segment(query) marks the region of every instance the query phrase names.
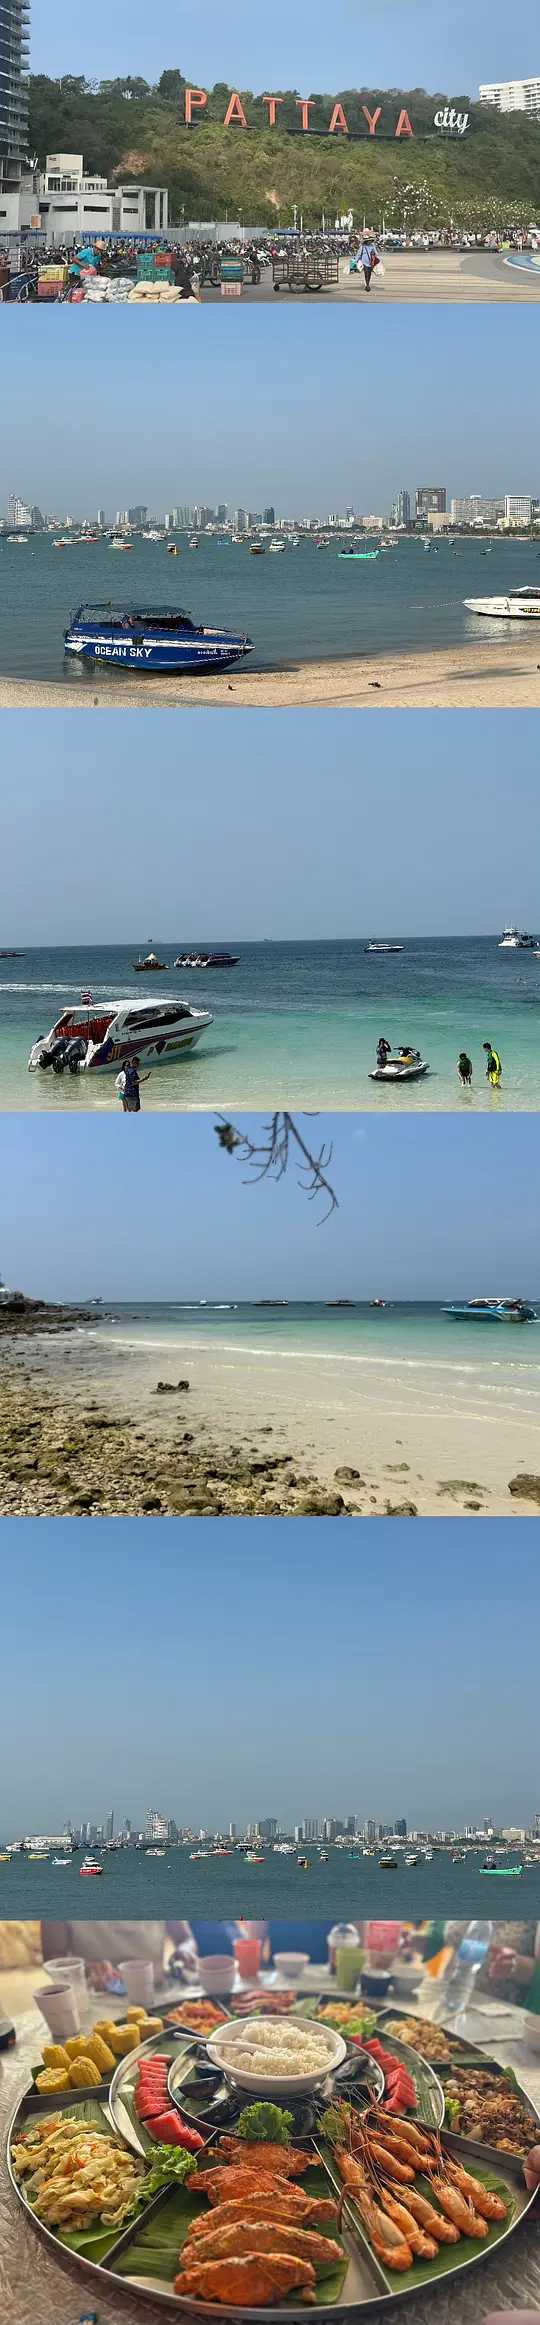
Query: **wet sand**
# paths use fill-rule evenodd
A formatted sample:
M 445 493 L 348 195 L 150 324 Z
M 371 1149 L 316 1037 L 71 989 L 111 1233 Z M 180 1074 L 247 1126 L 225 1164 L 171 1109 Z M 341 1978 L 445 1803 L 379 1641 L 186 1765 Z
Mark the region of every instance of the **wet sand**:
M 308 663 L 274 671 L 251 671 L 248 665 L 215 676 L 150 679 L 112 676 L 53 682 L 0 678 L 0 709 L 182 708 L 196 705 L 262 708 L 274 707 L 463 708 L 531 708 L 540 705 L 540 622 L 536 638 L 486 640 L 451 648 L 393 655 Z
M 272 1352 L 256 1366 L 248 1353 L 215 1346 L 171 1350 L 108 1339 L 106 1325 L 87 1331 L 4 1342 L 0 1394 L 0 1514 L 329 1515 L 538 1515 L 540 1492 L 537 1421 L 508 1411 L 501 1397 L 489 1411 L 482 1390 L 471 1383 L 463 1393 L 414 1383 L 406 1369 L 389 1377 L 377 1367 L 353 1368 L 330 1357 L 317 1360 Z M 530 1481 L 527 1491 L 510 1484 L 526 1474 Z M 160 1378 L 170 1383 L 169 1393 L 156 1392 Z

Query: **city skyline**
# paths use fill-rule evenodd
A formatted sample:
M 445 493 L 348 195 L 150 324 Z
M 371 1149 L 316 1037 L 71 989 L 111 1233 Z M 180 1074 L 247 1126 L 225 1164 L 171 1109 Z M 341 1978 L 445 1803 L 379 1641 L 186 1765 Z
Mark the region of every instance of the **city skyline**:
M 524 307 L 513 312 L 511 337 L 501 338 L 497 308 L 380 308 L 364 385 L 363 426 L 358 430 L 356 368 L 352 362 L 351 311 L 338 305 L 332 315 L 332 333 L 321 336 L 316 309 L 284 311 L 277 306 L 236 312 L 226 332 L 218 308 L 203 309 L 196 334 L 172 345 L 169 320 L 156 311 L 151 342 L 139 342 L 136 369 L 127 363 L 125 314 L 112 308 L 107 321 L 108 429 L 94 429 L 104 387 L 100 339 L 83 324 L 74 337 L 68 309 L 27 310 L 23 345 L 14 347 L 5 381 L 0 474 L 0 504 L 6 507 L 9 491 L 24 489 L 28 506 L 75 508 L 82 499 L 80 443 L 84 442 L 84 499 L 88 508 L 170 507 L 180 503 L 290 509 L 309 515 L 325 510 L 386 507 L 408 479 L 444 479 L 448 493 L 492 495 L 502 490 L 515 494 L 534 494 L 537 434 L 534 316 Z M 34 427 L 34 379 L 39 366 L 41 430 Z M 183 421 L 189 411 L 189 453 Z
M 293 530 L 297 526 L 308 531 L 391 525 L 405 530 L 425 525 L 443 529 L 451 524 L 461 527 L 491 526 L 498 527 L 540 524 L 540 493 L 511 493 L 505 488 L 491 494 L 448 494 L 446 485 L 417 485 L 411 490 L 401 486 L 382 510 L 360 510 L 348 503 L 346 509 L 301 514 L 293 508 L 282 512 L 272 502 L 256 510 L 240 504 L 233 510 L 228 502 L 180 504 L 154 511 L 141 502 L 124 509 L 71 512 L 42 511 L 38 504 L 31 505 L 17 492 L 9 492 L 3 523 L 19 531 L 51 531 L 61 521 L 67 529 L 96 524 L 102 533 L 116 528 L 141 534 L 145 527 L 159 525 L 166 530 L 246 532 L 259 529 L 269 532 Z
M 514 1520 L 361 1521 L 361 1557 L 354 1524 L 298 1518 L 292 1554 L 288 1526 L 278 1520 L 101 1519 L 90 1540 L 87 1521 L 41 1519 L 4 1519 L 3 1627 L 9 1642 L 0 1710 L 2 1785 L 1 1825 L 9 1834 L 61 1830 L 71 1801 L 90 1815 L 97 1800 L 137 1819 L 156 1801 L 185 1827 L 246 1825 L 264 1809 L 292 1827 L 295 1817 L 322 1813 L 341 1801 L 345 1815 L 377 1813 L 385 1823 L 399 1812 L 425 1829 L 446 1829 L 493 1811 L 502 1825 L 531 1824 L 538 1810 L 536 1685 L 540 1579 L 536 1527 L 521 1526 L 516 1550 Z

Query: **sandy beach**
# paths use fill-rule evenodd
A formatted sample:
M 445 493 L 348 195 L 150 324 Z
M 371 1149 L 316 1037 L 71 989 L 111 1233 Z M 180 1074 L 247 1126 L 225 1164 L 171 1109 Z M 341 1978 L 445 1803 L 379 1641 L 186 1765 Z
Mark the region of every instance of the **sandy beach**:
M 491 1407 L 474 1379 L 457 1395 L 436 1375 L 419 1378 L 410 1368 L 357 1367 L 335 1357 L 301 1358 L 274 1349 L 256 1364 L 247 1352 L 217 1345 L 176 1350 L 134 1346 L 130 1339 L 108 1339 L 105 1325 L 50 1337 L 37 1332 L 4 1342 L 0 1397 L 0 1514 L 5 1515 L 67 1514 L 262 1515 L 536 1515 L 540 1504 L 537 1420 L 511 1411 L 503 1387 Z
M 274 671 L 250 671 L 249 665 L 217 676 L 133 680 L 113 677 L 53 683 L 0 678 L 0 709 L 182 708 L 196 705 L 262 708 L 274 707 L 375 708 L 534 708 L 540 703 L 540 624 L 536 639 L 529 634 L 514 642 L 492 640 L 422 653 L 306 663 Z

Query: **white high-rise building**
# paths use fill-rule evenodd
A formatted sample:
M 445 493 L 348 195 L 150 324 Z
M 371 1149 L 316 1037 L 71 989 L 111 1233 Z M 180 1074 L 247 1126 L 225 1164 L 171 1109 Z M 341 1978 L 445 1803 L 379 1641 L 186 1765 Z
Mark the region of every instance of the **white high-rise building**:
M 479 93 L 481 103 L 488 104 L 503 112 L 517 111 L 526 113 L 536 119 L 540 119 L 540 76 L 521 80 L 488 85 L 481 85 Z
M 30 529 L 32 522 L 31 510 L 21 499 L 17 494 L 10 494 L 8 502 L 8 522 L 14 531 Z
M 505 499 L 504 514 L 506 523 L 517 525 L 530 525 L 532 520 L 532 497 L 527 495 L 513 494 L 506 494 Z

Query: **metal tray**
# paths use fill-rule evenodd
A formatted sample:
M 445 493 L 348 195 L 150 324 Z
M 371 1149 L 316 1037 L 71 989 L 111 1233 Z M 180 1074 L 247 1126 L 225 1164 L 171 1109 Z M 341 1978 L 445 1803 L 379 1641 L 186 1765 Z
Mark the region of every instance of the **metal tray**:
M 417 2262 L 413 2281 L 404 2285 L 398 2276 L 387 2273 L 372 2252 L 349 2199 L 344 2201 L 342 2235 L 348 2266 L 341 2298 L 332 2303 L 317 2302 L 318 2316 L 328 2321 L 339 2311 L 357 2319 L 386 2304 L 414 2299 L 430 2282 L 434 2290 L 490 2257 L 491 2252 L 513 2235 L 535 2200 L 535 2193 L 527 2193 L 521 2167 L 513 2158 L 477 2147 L 478 2160 L 487 2163 L 512 2196 L 515 2209 L 511 2221 L 495 2236 L 490 2236 L 467 2259 L 430 2276 L 431 2263 Z M 14 2174 L 11 2151 L 14 2132 L 39 2111 L 33 2094 L 27 2092 L 16 2107 L 8 2131 L 7 2163 L 10 2181 L 30 2223 L 58 2258 L 74 2265 L 78 2272 L 91 2279 L 98 2299 L 100 2285 L 110 2299 L 125 2287 L 131 2295 L 163 2304 L 194 2316 L 231 2318 L 243 2325 L 264 2325 L 268 2310 L 201 2303 L 176 2294 L 167 2282 L 119 2275 L 116 2264 L 134 2240 L 178 2190 L 164 2190 L 112 2242 L 104 2259 L 98 2263 L 70 2250 L 53 2231 L 38 2220 Z M 305 2320 L 305 2306 L 290 2299 L 281 2305 L 272 2305 L 271 2315 L 284 2325 Z M 330 2185 L 344 2195 L 333 2166 L 317 2140 L 310 2141 L 317 2164 L 323 2166 Z M 451 2133 L 444 2135 L 449 2151 L 468 2159 L 473 2144 Z M 71 2094 L 60 2094 L 54 2112 L 68 2112 L 78 2107 Z M 110 2105 L 94 2102 L 108 2129 L 112 2121 Z

